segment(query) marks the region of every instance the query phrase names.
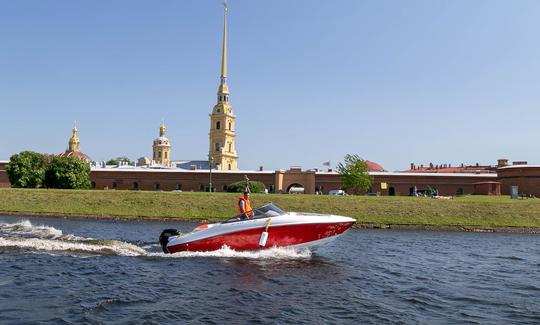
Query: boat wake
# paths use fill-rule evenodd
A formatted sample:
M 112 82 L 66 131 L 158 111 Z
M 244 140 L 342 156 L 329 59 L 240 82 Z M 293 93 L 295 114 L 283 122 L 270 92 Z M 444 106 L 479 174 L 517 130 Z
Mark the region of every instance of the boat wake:
M 105 240 L 82 237 L 64 233 L 60 230 L 53 227 L 41 225 L 34 225 L 28 220 L 16 223 L 0 223 L 0 254 L 4 251 L 19 251 L 40 253 L 74 255 L 82 256 L 97 255 L 138 256 L 157 258 L 179 258 L 202 257 L 258 259 L 307 259 L 311 257 L 311 253 L 308 249 L 300 250 L 289 248 L 273 248 L 257 251 L 235 251 L 226 246 L 219 250 L 208 252 L 182 252 L 174 254 L 165 254 L 157 251 L 159 244 L 151 245 L 147 243 L 142 247 L 134 244 L 116 240 Z
M 22 222 L 10 224 L 0 223 L 0 250 L 8 249 L 62 253 L 60 252 L 73 253 L 108 255 L 137 256 L 147 253 L 144 249 L 132 244 L 120 241 L 112 240 L 104 240 L 81 237 L 70 234 L 64 235 L 62 231 L 53 227 L 47 226 L 35 226 L 29 221 L 22 221 Z

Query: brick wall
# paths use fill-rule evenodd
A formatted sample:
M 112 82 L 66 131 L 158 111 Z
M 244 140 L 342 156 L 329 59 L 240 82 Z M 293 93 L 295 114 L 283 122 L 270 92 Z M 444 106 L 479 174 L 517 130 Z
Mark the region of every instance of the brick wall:
M 501 195 L 510 195 L 512 185 L 513 186 L 518 186 L 518 190 L 519 194 L 532 194 L 540 198 L 540 167 L 532 166 L 525 166 L 505 168 L 498 168 L 498 180 L 501 184 Z
M 6 172 L 5 171 L 5 167 L 7 164 L 7 162 L 0 162 L 0 188 L 3 187 L 9 187 L 11 186 L 11 182 L 10 184 L 9 179 Z

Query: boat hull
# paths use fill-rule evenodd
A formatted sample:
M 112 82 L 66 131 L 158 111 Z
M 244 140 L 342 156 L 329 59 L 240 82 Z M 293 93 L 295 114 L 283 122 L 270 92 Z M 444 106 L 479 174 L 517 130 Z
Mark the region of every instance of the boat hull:
M 171 253 L 186 251 L 211 251 L 220 249 L 225 246 L 235 250 L 243 251 L 250 250 L 259 250 L 262 248 L 292 246 L 308 247 L 312 245 L 316 246 L 325 243 L 347 231 L 354 223 L 354 219 L 347 218 L 337 222 L 299 223 L 281 223 L 276 221 L 277 225 L 269 227 L 268 232 L 268 238 L 264 247 L 260 247 L 259 243 L 264 227 L 258 225 L 253 227 L 236 227 L 240 229 L 227 231 L 220 233 L 211 228 L 205 231 L 210 232 L 214 231 L 213 235 L 201 236 L 196 233 L 191 236 L 200 238 L 190 238 L 190 233 L 183 237 L 172 238 L 167 246 L 167 250 Z M 257 223 L 263 225 L 264 222 Z

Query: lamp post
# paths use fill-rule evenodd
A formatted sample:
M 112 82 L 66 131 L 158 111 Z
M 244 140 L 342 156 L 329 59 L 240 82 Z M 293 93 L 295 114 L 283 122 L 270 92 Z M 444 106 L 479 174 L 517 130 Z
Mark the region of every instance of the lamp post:
M 210 154 L 209 156 L 209 192 L 212 192 L 212 172 L 213 158 Z

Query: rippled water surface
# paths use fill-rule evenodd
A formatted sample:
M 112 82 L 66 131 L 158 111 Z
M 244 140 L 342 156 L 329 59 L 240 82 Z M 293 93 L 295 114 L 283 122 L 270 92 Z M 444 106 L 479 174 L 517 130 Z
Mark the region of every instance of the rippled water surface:
M 259 252 L 236 252 L 226 249 L 210 253 L 186 253 L 167 255 L 161 253 L 156 239 L 163 228 L 178 228 L 184 232 L 192 229 L 195 225 L 156 222 L 76 220 L 48 218 L 0 217 L 0 324 L 24 324 L 36 322 L 60 324 L 78 323 L 99 324 L 130 323 L 134 324 L 193 323 L 233 324 L 238 323 L 422 323 L 426 324 L 443 323 L 540 323 L 540 235 L 428 232 L 377 230 L 352 230 L 334 242 L 314 252 L 275 249 Z

